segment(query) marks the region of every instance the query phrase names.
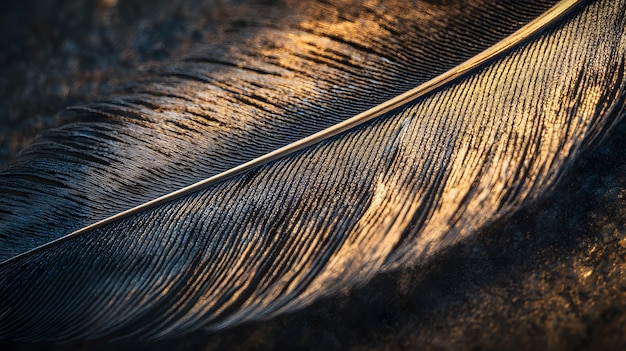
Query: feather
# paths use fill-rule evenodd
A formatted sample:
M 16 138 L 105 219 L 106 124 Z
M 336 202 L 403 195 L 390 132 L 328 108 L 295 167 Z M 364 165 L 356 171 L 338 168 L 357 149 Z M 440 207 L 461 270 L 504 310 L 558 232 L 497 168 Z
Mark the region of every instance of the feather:
M 45 237 L 46 244 L 19 255 L 15 254 L 36 247 L 41 233 L 28 232 L 21 237 L 34 238 L 29 245 L 8 252 L 0 268 L 0 336 L 31 340 L 69 340 L 117 336 L 154 339 L 184 334 L 196 330 L 216 330 L 302 308 L 318 298 L 365 282 L 375 275 L 398 266 L 412 264 L 471 234 L 489 221 L 513 211 L 551 186 L 585 143 L 598 136 L 623 114 L 626 82 L 624 75 L 626 40 L 624 34 L 626 1 L 597 1 L 578 6 L 565 2 L 535 21 L 482 57 L 478 55 L 463 70 L 461 65 L 393 102 L 359 116 L 247 164 L 240 158 L 232 162 L 244 165 L 232 172 L 208 171 L 209 179 L 173 195 L 81 228 L 60 223 L 59 233 L 75 232 L 57 239 Z M 106 104 L 88 109 L 96 114 L 106 110 Z M 49 185 L 49 178 L 36 178 L 33 182 Z M 126 118 L 142 120 L 125 108 Z M 82 218 L 81 226 L 97 218 Z

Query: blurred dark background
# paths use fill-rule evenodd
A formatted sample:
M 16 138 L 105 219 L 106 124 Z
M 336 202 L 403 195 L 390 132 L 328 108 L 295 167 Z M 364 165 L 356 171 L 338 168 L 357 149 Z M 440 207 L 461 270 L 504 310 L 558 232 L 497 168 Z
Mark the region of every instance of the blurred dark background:
M 297 313 L 212 334 L 193 334 L 187 337 L 150 344 L 102 340 L 54 346 L 59 349 L 238 349 L 243 350 L 256 349 L 474 350 L 522 349 L 527 350 L 626 350 L 626 143 L 626 121 L 622 121 L 600 142 L 593 145 L 564 175 L 558 186 L 539 200 L 510 217 L 491 224 L 466 241 L 417 266 L 379 276 L 367 285 L 321 301 Z M 70 121 L 71 116 L 57 113 L 67 106 L 83 103 L 115 92 L 124 82 L 140 76 L 143 69 L 151 64 L 173 57 L 198 43 L 216 41 L 237 23 L 207 26 L 227 19 L 233 11 L 233 1 L 129 0 L 12 0 L 0 2 L 0 167 L 8 162 L 42 130 Z M 51 349 L 51 345 L 5 342 L 3 349 Z

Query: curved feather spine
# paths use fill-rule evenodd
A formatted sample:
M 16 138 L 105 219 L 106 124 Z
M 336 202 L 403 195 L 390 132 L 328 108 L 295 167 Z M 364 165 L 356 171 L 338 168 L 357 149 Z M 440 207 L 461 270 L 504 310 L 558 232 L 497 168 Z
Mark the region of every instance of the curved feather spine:
M 416 7 L 403 1 L 366 3 L 357 12 L 356 17 L 345 19 L 340 9 L 351 6 L 347 2 L 337 5 L 315 2 L 299 2 L 293 9 L 279 7 L 276 28 L 270 30 L 264 25 L 252 26 L 243 36 L 253 36 L 243 44 L 237 34 L 226 40 L 226 47 L 200 46 L 180 61 L 158 67 L 141 82 L 135 83 L 121 95 L 91 105 L 73 108 L 77 122 L 44 132 L 16 163 L 0 172 L 0 206 L 0 261 L 41 245 L 86 226 L 231 168 L 352 116 L 454 67 L 543 13 L 558 1 L 549 0 L 501 1 L 489 0 L 467 0 L 466 6 L 421 2 Z M 339 19 L 323 13 L 338 11 Z
M 520 45 L 557 20 L 561 19 L 583 2 L 582 0 L 564 0 L 539 17 L 500 42 L 460 65 L 411 90 L 333 126 L 280 148 L 271 152 L 223 172 L 178 190 L 89 225 L 57 239 L 28 251 L 10 258 L 0 263 L 0 267 L 13 260 L 32 253 L 113 222 L 154 207 L 164 203 L 204 189 L 212 185 L 296 152 L 366 123 L 373 119 L 422 97 L 479 68 L 488 62 L 504 54 L 513 48 Z

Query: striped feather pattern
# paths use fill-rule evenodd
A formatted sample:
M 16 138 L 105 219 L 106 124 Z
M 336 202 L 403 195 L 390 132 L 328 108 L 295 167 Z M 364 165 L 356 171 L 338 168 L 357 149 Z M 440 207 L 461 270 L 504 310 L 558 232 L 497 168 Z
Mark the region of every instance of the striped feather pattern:
M 2 264 L 0 275 L 0 335 L 6 338 L 60 340 L 109 337 L 162 338 L 202 329 L 216 330 L 302 308 L 318 298 L 363 283 L 376 274 L 426 257 L 472 233 L 475 229 L 519 207 L 522 203 L 545 192 L 584 144 L 598 135 L 623 114 L 626 83 L 624 68 L 626 49 L 626 2 L 604 0 L 591 3 L 516 48 L 435 91 L 367 123 L 285 157 L 158 206 L 106 224 Z

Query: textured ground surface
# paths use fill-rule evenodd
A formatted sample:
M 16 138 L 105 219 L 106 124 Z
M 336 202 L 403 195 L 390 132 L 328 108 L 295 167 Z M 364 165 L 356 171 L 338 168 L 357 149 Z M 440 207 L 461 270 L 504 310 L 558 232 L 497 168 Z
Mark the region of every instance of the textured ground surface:
M 164 349 L 271 349 L 275 348 L 330 349 L 451 349 L 462 350 L 529 349 L 544 350 L 579 349 L 617 350 L 626 349 L 626 168 L 626 124 L 624 119 L 599 146 L 591 149 L 566 173 L 558 186 L 543 198 L 507 219 L 497 221 L 467 241 L 416 267 L 381 276 L 362 288 L 346 291 L 344 295 L 318 302 L 305 310 L 270 321 L 244 326 L 215 335 L 197 335 L 148 346 Z M 64 122 L 56 113 L 66 106 L 92 100 L 97 96 L 111 93 L 120 82 L 130 78 L 151 62 L 165 59 L 197 41 L 211 40 L 206 32 L 197 31 L 208 21 L 217 21 L 214 14 L 219 2 L 204 4 L 192 1 L 183 5 L 177 0 L 146 2 L 131 0 L 109 1 L 44 1 L 2 2 L 0 9 L 0 165 L 10 161 L 21 148 L 31 142 L 37 131 Z M 85 349 L 104 348 L 130 349 L 145 345 L 113 344 L 101 340 L 95 344 L 79 344 L 70 346 Z M 7 344 L 14 349 L 47 348 L 43 345 Z

